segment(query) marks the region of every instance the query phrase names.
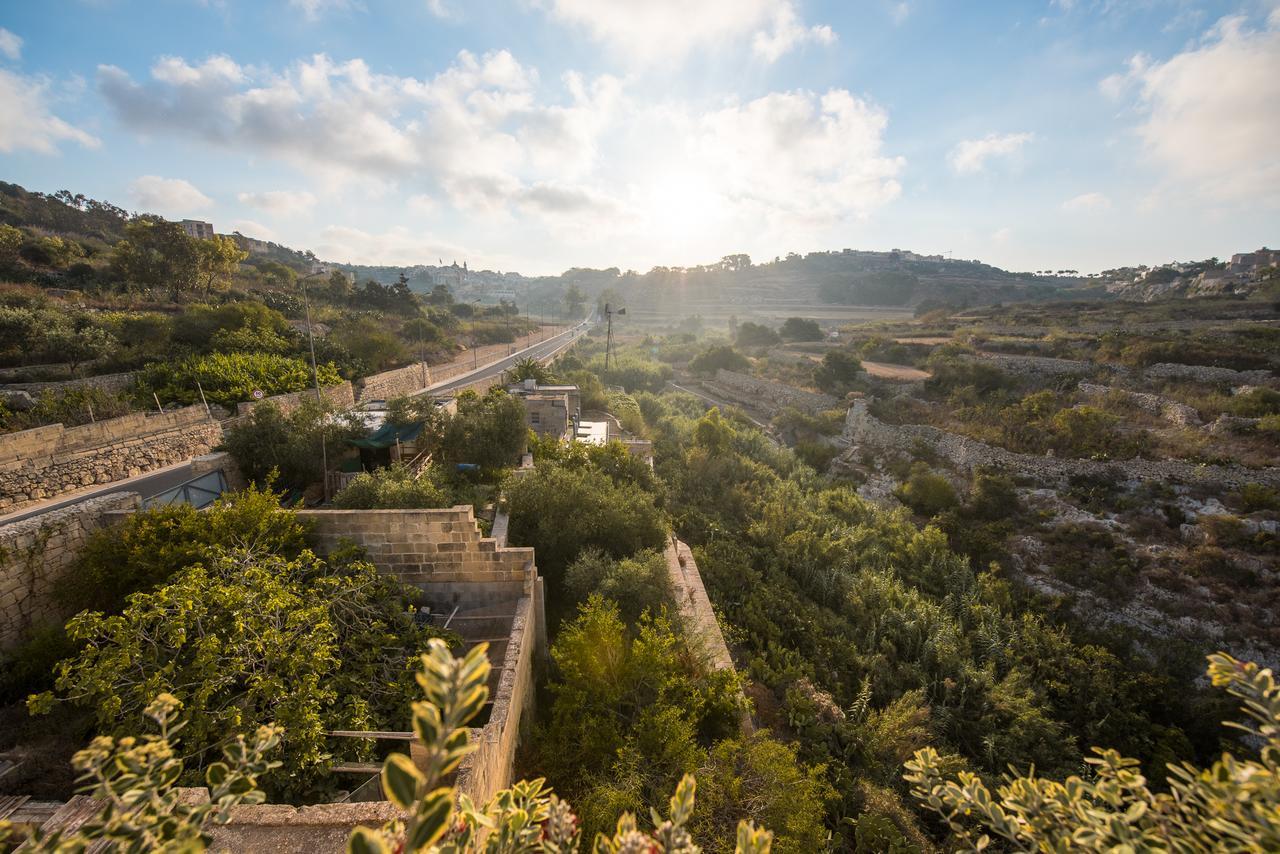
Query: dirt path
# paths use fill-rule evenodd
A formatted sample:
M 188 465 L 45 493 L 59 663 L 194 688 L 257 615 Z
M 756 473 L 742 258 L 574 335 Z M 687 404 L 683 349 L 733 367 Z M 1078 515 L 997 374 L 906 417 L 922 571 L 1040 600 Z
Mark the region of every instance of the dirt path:
M 862 367 L 871 376 L 886 380 L 902 382 L 919 382 L 931 378 L 931 373 L 909 366 L 889 363 L 884 363 L 862 360 Z

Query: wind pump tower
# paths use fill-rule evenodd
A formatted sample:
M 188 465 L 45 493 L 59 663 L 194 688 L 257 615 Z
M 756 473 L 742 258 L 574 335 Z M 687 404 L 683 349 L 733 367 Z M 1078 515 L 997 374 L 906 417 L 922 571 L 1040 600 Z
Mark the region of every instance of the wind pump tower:
M 605 308 L 605 312 L 607 324 L 606 349 L 605 371 L 609 370 L 611 352 L 613 344 L 612 321 L 614 314 L 623 315 L 627 314 L 625 306 L 615 311 L 611 308 L 611 304 L 606 303 Z

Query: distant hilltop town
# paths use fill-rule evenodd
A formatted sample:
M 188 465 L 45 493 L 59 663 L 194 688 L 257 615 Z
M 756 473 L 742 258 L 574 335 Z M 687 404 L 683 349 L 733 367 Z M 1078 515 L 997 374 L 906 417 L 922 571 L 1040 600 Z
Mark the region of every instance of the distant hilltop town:
M 1245 294 L 1253 292 L 1262 284 L 1275 279 L 1280 272 L 1280 250 L 1270 249 L 1265 246 L 1255 251 L 1234 254 L 1228 263 L 1214 258 L 1196 262 L 1172 263 L 1152 267 L 1121 268 L 1102 272 L 1107 292 L 1122 298 L 1149 300 L 1182 296 L 1189 297 L 1226 294 Z

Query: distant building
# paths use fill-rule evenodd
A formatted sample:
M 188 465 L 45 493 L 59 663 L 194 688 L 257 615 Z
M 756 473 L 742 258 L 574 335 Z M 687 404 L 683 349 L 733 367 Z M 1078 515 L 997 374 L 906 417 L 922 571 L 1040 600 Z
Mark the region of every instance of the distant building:
M 561 385 L 541 386 L 533 379 L 527 379 L 521 383 L 508 386 L 506 391 L 522 400 L 525 408 L 527 426 L 540 436 L 551 436 L 564 439 L 571 439 L 576 437 L 577 424 L 580 419 L 580 393 L 577 385 Z
M 1244 274 L 1255 273 L 1268 268 L 1280 266 L 1280 250 L 1272 250 L 1265 247 L 1256 251 L 1247 253 L 1238 253 L 1232 256 L 1228 269 L 1230 273 Z
M 185 219 L 178 222 L 188 236 L 198 239 L 212 239 L 215 235 L 214 229 L 211 223 L 194 220 Z

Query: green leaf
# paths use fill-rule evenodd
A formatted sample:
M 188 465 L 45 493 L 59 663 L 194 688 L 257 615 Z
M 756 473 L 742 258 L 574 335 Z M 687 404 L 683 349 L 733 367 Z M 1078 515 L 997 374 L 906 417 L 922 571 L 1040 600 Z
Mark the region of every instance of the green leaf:
M 394 754 L 389 756 L 384 764 L 381 777 L 384 790 L 390 800 L 403 809 L 410 809 L 416 801 L 419 784 L 423 782 L 423 776 L 405 754 Z
M 356 827 L 347 839 L 347 854 L 386 854 L 389 850 L 378 832 L 372 829 L 364 827 Z

